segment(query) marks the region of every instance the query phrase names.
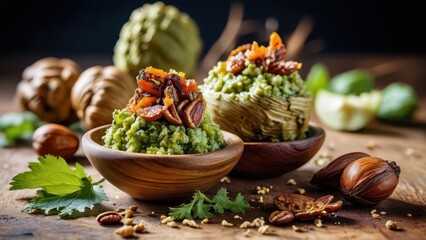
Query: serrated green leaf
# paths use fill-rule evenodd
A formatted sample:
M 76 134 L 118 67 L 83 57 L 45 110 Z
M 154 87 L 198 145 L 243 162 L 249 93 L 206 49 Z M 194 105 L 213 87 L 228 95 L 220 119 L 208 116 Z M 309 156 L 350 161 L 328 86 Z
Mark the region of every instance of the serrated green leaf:
M 170 212 L 169 215 L 173 217 L 178 220 L 186 219 L 193 219 L 192 214 L 192 209 L 194 204 L 193 200 L 191 203 L 185 204 L 180 205 L 180 207 L 174 208 L 169 208 Z
M 206 204 L 204 203 L 204 199 L 200 199 L 197 203 L 194 209 L 193 208 L 194 214 L 193 212 L 194 218 L 202 219 L 209 218 L 210 218 L 214 215 L 213 214 L 209 212 L 212 206 L 210 205 L 212 204 Z
M 213 209 L 214 207 L 215 212 L 222 214 L 223 214 L 225 210 L 230 210 L 235 213 L 244 213 L 250 206 L 244 199 L 244 198 L 239 192 L 234 201 L 233 201 L 229 199 L 227 190 L 226 189 L 222 187 L 213 198 L 212 202 L 214 202 Z
M 83 179 L 84 185 L 79 191 L 74 192 L 67 195 L 62 195 L 62 196 L 51 194 L 43 190 L 39 190 L 37 193 L 38 196 L 34 199 L 25 207 L 24 211 L 28 212 L 32 212 L 40 210 L 46 214 L 50 214 L 53 210 L 58 212 L 59 216 L 64 217 L 72 215 L 75 212 L 84 213 L 88 209 L 93 208 L 95 204 L 99 204 L 103 201 L 107 201 L 108 198 L 100 185 L 92 185 L 87 179 Z
M 87 176 L 83 168 L 77 162 L 75 170 L 71 169 L 63 158 L 57 157 L 50 155 L 46 155 L 46 156 L 38 158 L 39 162 L 32 162 L 28 164 L 31 171 L 22 173 L 15 176 L 12 180 L 10 190 L 26 189 L 31 188 L 43 188 L 47 193 L 55 195 L 66 195 L 80 190 L 84 185 L 82 178 Z

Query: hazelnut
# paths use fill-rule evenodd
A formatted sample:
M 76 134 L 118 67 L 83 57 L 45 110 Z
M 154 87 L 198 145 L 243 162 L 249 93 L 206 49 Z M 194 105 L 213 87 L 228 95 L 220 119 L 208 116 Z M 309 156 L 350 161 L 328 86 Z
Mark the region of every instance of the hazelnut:
M 65 159 L 70 159 L 78 149 L 79 145 L 79 139 L 75 133 L 71 130 L 64 126 L 57 124 L 50 123 L 42 126 L 36 129 L 32 136 L 32 145 L 34 150 L 40 155 L 44 155 L 49 154 L 62 157 Z
M 353 162 L 346 167 L 341 175 L 340 188 L 344 197 L 349 201 L 355 204 L 368 205 L 373 205 L 387 198 L 392 194 L 398 183 L 400 171 L 400 169 L 395 162 L 389 162 L 377 157 L 363 157 Z

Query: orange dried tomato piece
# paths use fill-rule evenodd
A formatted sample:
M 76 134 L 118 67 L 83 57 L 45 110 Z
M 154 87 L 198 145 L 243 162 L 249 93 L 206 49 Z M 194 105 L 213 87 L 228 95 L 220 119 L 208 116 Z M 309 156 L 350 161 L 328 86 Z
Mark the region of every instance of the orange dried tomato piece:
M 167 73 L 160 69 L 155 68 L 151 66 L 150 66 L 145 69 L 145 72 L 153 75 L 163 77 L 165 80 L 168 76 L 168 73 Z
M 137 84 L 138 84 L 139 87 L 147 92 L 156 96 L 160 96 L 161 95 L 159 90 L 159 86 L 154 83 L 155 82 L 150 82 L 143 80 L 138 80 Z
M 274 32 L 270 35 L 270 39 L 268 48 L 268 52 L 271 52 L 278 48 L 280 48 L 285 47 L 283 43 L 282 44 L 282 40 L 279 35 L 275 32 Z
M 255 41 L 254 40 L 251 49 L 246 53 L 248 60 L 253 61 L 258 60 L 256 59 L 261 59 L 265 58 L 265 53 L 266 55 L 267 50 L 265 46 L 259 46 L 257 42 Z
M 157 99 L 157 97 L 151 96 L 144 96 L 137 104 L 132 106 L 132 110 L 135 111 L 140 108 L 143 107 L 148 107 L 152 105 Z

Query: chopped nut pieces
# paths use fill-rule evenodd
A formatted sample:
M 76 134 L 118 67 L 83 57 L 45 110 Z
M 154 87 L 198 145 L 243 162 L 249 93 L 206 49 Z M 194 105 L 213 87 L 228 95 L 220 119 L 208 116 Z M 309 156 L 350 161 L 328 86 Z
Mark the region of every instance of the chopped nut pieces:
M 226 176 L 224 177 L 220 180 L 220 182 L 231 183 L 231 181 L 229 177 Z
M 378 146 L 375 140 L 369 140 L 366 145 L 366 148 L 370 150 L 373 150 L 377 148 Z
M 133 217 L 134 213 L 132 210 L 128 209 L 124 211 L 124 214 L 125 218 L 129 218 Z
M 295 181 L 296 180 L 292 178 L 288 180 L 286 184 L 289 185 L 294 186 L 298 183 Z
M 408 213 L 407 212 L 407 217 L 412 217 L 412 214 Z
M 331 156 L 329 152 L 327 151 L 322 151 L 319 156 L 322 158 L 330 158 Z
M 374 214 L 378 212 L 376 211 L 378 210 L 374 209 L 372 210 L 371 210 L 370 214 Z
M 120 228 L 115 231 L 115 233 L 123 237 L 128 237 L 132 236 L 134 232 L 134 228 L 131 226 L 124 226 Z
M 142 223 L 138 223 L 137 225 L 133 226 L 134 231 L 138 233 L 141 233 L 145 231 L 145 225 Z
M 234 219 L 244 219 L 242 217 L 238 215 L 234 215 Z
M 322 225 L 322 220 L 318 218 L 314 220 L 314 222 L 315 226 L 319 228 L 324 227 L 323 223 Z
M 318 166 L 322 167 L 328 164 L 331 160 L 330 158 L 326 158 L 320 157 L 322 158 L 318 158 L 315 160 L 315 164 Z
M 264 201 L 263 197 L 261 196 L 260 196 L 258 201 L 259 203 L 263 203 Z
M 308 229 L 296 226 L 297 225 L 292 225 L 292 229 L 296 232 L 307 232 L 308 230 Z
M 305 194 L 306 192 L 304 188 L 298 188 L 297 191 L 299 194 Z
M 270 227 L 269 225 L 263 225 L 258 228 L 258 232 L 262 234 L 263 235 L 270 235 L 274 234 L 274 232 Z
M 169 221 L 171 222 L 167 222 L 166 224 L 168 227 L 175 228 L 179 228 L 179 226 L 177 225 L 175 221 Z
M 381 218 L 379 214 L 375 213 L 371 214 L 372 217 L 376 219 L 380 219 Z
M 244 229 L 250 227 L 254 227 L 254 226 L 251 222 L 247 221 L 244 221 L 239 227 L 239 228 Z
M 202 220 L 201 223 L 202 224 L 206 224 L 210 223 L 208 218 L 206 218 Z
M 182 224 L 193 228 L 201 228 L 194 220 L 186 219 L 185 218 L 182 222 Z
M 267 187 L 263 187 L 257 186 L 256 188 L 258 196 L 259 195 L 264 195 L 268 193 L 269 193 L 270 189 Z
M 135 205 L 131 205 L 131 207 L 130 205 L 128 209 L 134 212 L 136 212 L 138 208 L 139 207 Z
M 257 218 L 253 220 L 252 225 L 256 227 L 261 227 L 259 226 L 264 225 L 265 222 L 262 216 L 261 218 Z
M 126 218 L 124 221 L 124 225 L 133 225 L 133 219 L 129 218 Z
M 383 211 L 382 212 L 381 210 L 380 215 L 387 215 L 387 212 Z
M 398 226 L 397 227 L 397 223 L 395 221 L 389 220 L 385 223 L 386 228 L 391 229 L 389 230 L 397 231 L 402 229 Z
M 168 217 L 169 216 L 163 215 L 161 215 L 160 218 L 160 220 L 162 220 Z
M 244 232 L 244 236 L 246 237 L 250 237 L 251 233 L 251 231 L 252 230 L 248 229 Z
M 175 220 L 173 217 L 169 216 L 164 218 L 161 220 L 162 225 L 163 224 L 167 224 L 167 223 Z
M 234 225 L 233 224 L 226 221 L 227 220 L 222 220 L 221 225 L 227 227 L 233 227 Z

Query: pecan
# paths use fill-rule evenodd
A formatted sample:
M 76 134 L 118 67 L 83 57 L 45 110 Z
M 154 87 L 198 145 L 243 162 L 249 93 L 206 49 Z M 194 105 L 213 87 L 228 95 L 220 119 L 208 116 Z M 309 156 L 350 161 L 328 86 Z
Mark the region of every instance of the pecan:
M 200 94 L 197 99 L 196 99 L 189 104 L 185 109 L 183 113 L 183 117 L 186 125 L 191 128 L 195 128 L 198 127 L 202 120 L 205 111 L 206 105 L 206 103 L 204 99 L 202 94 Z
M 108 224 L 115 224 L 120 222 L 122 218 L 119 213 L 118 213 L 115 211 L 108 211 L 100 214 L 96 217 L 96 221 L 103 225 Z
M 244 52 L 241 51 L 236 54 L 237 55 L 232 56 L 227 60 L 226 69 L 228 71 L 234 74 L 237 74 L 241 72 L 245 67 L 245 62 L 247 58 L 244 53 Z
M 188 100 L 184 100 L 182 101 L 178 104 L 176 109 L 179 115 L 182 116 L 183 114 L 183 112 L 186 107 L 191 102 Z
M 279 210 L 272 212 L 270 216 L 269 217 L 269 221 L 271 224 L 278 225 L 283 225 L 292 222 L 294 219 L 294 214 L 290 211 L 277 211 Z
M 179 75 L 174 73 L 169 73 L 169 77 L 167 77 L 171 80 L 170 81 L 180 94 L 183 91 Z
M 136 114 L 143 118 L 145 120 L 150 121 L 154 121 L 162 117 L 163 115 L 163 106 L 159 105 L 155 105 L 153 106 L 142 108 L 140 108 L 136 110 Z
M 171 104 L 169 107 L 164 109 L 163 112 L 165 118 L 171 123 L 175 125 L 182 125 L 182 121 L 178 113 L 174 104 Z
M 294 213 L 294 218 L 303 220 L 315 218 L 320 216 L 323 217 L 332 215 L 336 212 L 341 209 L 342 205 L 342 201 L 338 201 L 334 203 L 330 202 L 335 198 L 331 195 L 329 195 L 316 199 L 302 195 L 296 194 L 282 194 L 274 198 L 274 203 L 277 207 L 279 209 L 283 211 L 290 211 Z

